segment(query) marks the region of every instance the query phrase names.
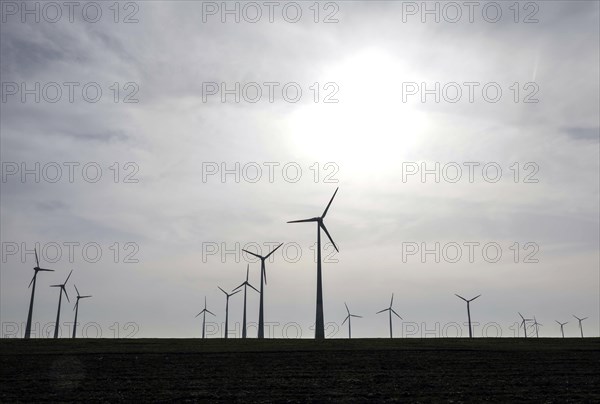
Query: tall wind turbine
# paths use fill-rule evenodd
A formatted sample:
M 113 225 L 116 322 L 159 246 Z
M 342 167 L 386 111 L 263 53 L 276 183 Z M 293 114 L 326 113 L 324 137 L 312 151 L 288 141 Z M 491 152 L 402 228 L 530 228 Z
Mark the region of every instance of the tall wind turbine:
M 234 295 L 240 292 L 239 290 L 228 293 L 220 287 L 218 287 L 226 296 L 226 307 L 225 330 L 225 334 L 224 338 L 227 339 L 228 337 L 228 310 L 229 298 Z
M 583 337 L 582 321 L 588 318 L 589 317 L 580 318 L 574 315 L 573 315 L 579 322 L 579 326 L 581 334 L 582 339 L 584 336 Z
M 260 339 L 264 338 L 264 286 L 267 282 L 266 275 L 265 261 L 279 248 L 284 244 L 282 243 L 268 254 L 268 255 L 264 257 L 260 255 L 251 252 L 244 249 L 241 251 L 243 251 L 260 259 L 261 261 L 261 279 L 260 290 L 259 317 L 258 334 L 258 338 Z
M 34 249 L 36 261 L 36 266 L 33 268 L 35 272 L 33 277 L 28 287 L 32 287 L 30 302 L 27 321 L 24 339 L 29 339 L 31 332 L 32 314 L 34 299 L 35 290 L 36 282 L 36 278 L 39 271 L 53 271 L 55 270 L 40 268 L 39 263 L 37 252 L 35 248 Z
M 207 309 L 206 296 L 205 298 L 205 305 L 203 310 L 194 317 L 198 317 L 201 314 L 203 314 L 202 331 L 202 339 L 206 338 L 205 337 L 205 319 L 206 313 L 208 313 L 214 316 L 216 315 Z
M 530 321 L 533 319 L 525 319 L 521 313 L 520 312 L 518 313 L 522 320 L 521 325 L 523 326 L 524 332 L 524 337 L 527 338 L 527 332 L 526 325 L 526 321 Z
M 320 217 L 316 217 L 302 220 L 288 221 L 288 223 L 317 222 L 317 285 L 316 308 L 315 339 L 325 339 L 325 333 L 323 309 L 322 277 L 321 270 L 322 263 L 321 262 L 321 234 L 320 230 L 322 229 L 328 237 L 335 249 L 339 252 L 338 248 L 332 239 L 323 221 L 334 198 L 339 188 L 337 188 L 323 213 Z
M 476 299 L 481 296 L 481 294 L 473 298 L 468 300 L 461 296 L 457 294 L 454 294 L 458 297 L 463 300 L 467 303 L 468 322 L 469 332 L 469 338 L 473 338 L 472 335 L 471 319 L 470 312 L 470 302 Z
M 556 320 L 555 320 L 560 326 L 562 337 L 563 339 L 564 337 L 564 329 L 563 327 L 569 322 L 566 322 L 562 323 Z
M 390 334 L 390 338 L 393 338 L 392 323 L 392 313 L 396 315 L 398 318 L 402 319 L 393 309 L 392 307 L 393 303 L 394 294 L 392 294 L 390 305 L 388 308 L 381 310 L 376 313 L 377 314 L 387 311 L 389 311 L 389 318 Z
M 348 321 L 349 333 L 349 339 L 351 339 L 351 318 L 354 317 L 358 318 L 362 318 L 362 316 L 355 315 L 350 313 L 349 309 L 346 303 L 344 303 L 348 314 L 342 323 L 342 325 L 347 321 Z
M 259 293 L 261 293 L 259 291 L 248 282 L 249 276 L 249 263 L 247 267 L 247 272 L 246 281 L 241 284 L 241 285 L 234 289 L 234 291 L 242 287 L 243 285 L 244 289 L 244 296 L 243 315 L 242 334 L 242 338 L 245 339 L 246 337 L 246 303 L 247 291 L 247 287 L 251 288 Z
M 68 295 L 66 291 L 65 286 L 67 282 L 73 271 L 72 269 L 71 271 L 63 284 L 52 285 L 49 287 L 59 287 L 60 289 L 59 294 L 59 298 L 57 314 L 55 327 L 54 334 L 54 338 L 58 338 L 59 328 L 60 313 L 62 296 L 63 291 L 65 295 L 68 301 L 69 301 Z
M 79 300 L 85 298 L 89 298 L 93 296 L 89 295 L 81 296 L 78 290 L 74 284 L 77 293 L 77 297 L 75 307 L 74 306 L 75 315 L 72 338 L 76 338 L 77 316 L 78 318 L 78 308 Z
M 534 321 L 533 326 L 535 327 L 536 337 L 537 338 L 539 338 L 539 326 L 543 326 L 543 324 L 537 322 L 535 315 L 534 317 Z

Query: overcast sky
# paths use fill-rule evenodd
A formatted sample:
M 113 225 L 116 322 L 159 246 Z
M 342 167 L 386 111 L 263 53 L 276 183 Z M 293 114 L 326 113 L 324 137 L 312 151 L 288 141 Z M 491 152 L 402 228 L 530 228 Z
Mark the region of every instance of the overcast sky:
M 460 3 L 426 3 L 441 15 L 423 14 L 422 2 L 381 2 L 279 3 L 271 10 L 262 2 L 236 5 L 241 15 L 221 14 L 221 2 L 153 1 L 121 3 L 118 12 L 111 2 L 75 6 L 71 22 L 68 7 L 39 2 L 39 23 L 21 2 L 2 2 L 1 44 L 1 232 L 0 313 L 3 337 L 23 334 L 30 297 L 34 245 L 38 243 L 42 267 L 56 270 L 38 274 L 33 317 L 35 336 L 52 332 L 59 290 L 48 285 L 61 283 L 73 269 L 61 311 L 62 336 L 67 336 L 73 319 L 74 287 L 94 297 L 80 302 L 79 321 L 87 336 L 200 337 L 201 318 L 195 318 L 207 296 L 211 337 L 223 332 L 213 328 L 224 321 L 225 298 L 216 286 L 229 290 L 243 282 L 250 262 L 250 282 L 258 288 L 260 264 L 239 250 L 246 247 L 265 254 L 277 243 L 285 243 L 268 264 L 265 306 L 266 336 L 314 337 L 316 277 L 314 224 L 285 224 L 289 221 L 320 216 L 336 188 L 340 187 L 325 222 L 340 251 L 325 244 L 323 272 L 326 336 L 347 337 L 344 301 L 359 318 L 352 320 L 353 337 L 387 337 L 387 315 L 374 313 L 388 306 L 394 292 L 394 308 L 405 320 L 393 323 L 395 336 L 444 336 L 467 335 L 465 304 L 453 295 L 480 296 L 470 307 L 476 334 L 513 336 L 519 312 L 542 323 L 539 336 L 559 336 L 557 321 L 568 321 L 566 336 L 580 335 L 573 314 L 584 318 L 585 336 L 600 336 L 599 323 L 599 3 L 595 1 L 522 2 L 516 9 L 511 2 L 479 3 L 471 10 Z M 242 295 L 230 300 L 230 328 L 240 335 Z M 258 294 L 249 291 L 249 323 L 258 319 Z

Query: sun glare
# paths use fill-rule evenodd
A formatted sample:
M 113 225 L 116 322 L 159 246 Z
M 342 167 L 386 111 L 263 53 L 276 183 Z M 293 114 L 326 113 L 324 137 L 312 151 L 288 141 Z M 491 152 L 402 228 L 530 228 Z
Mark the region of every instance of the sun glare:
M 427 126 L 425 114 L 402 102 L 401 91 L 402 81 L 410 78 L 407 68 L 398 60 L 381 51 L 369 50 L 356 55 L 324 71 L 323 77 L 338 84 L 340 90 L 336 96 L 338 103 L 314 103 L 300 107 L 289 119 L 289 130 L 292 135 L 294 150 L 301 151 L 317 159 L 330 161 L 336 159 L 344 164 L 344 168 L 353 171 L 366 166 L 384 168 L 394 164 L 416 147 Z

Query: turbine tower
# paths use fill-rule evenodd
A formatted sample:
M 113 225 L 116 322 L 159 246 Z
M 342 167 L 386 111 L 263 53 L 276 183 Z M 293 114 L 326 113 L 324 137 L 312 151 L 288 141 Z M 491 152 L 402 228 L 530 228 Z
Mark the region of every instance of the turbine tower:
M 533 319 L 525 319 L 521 313 L 520 312 L 518 313 L 522 320 L 521 325 L 523 326 L 524 332 L 524 338 L 527 338 L 526 321 L 530 321 Z
M 534 317 L 534 321 L 533 325 L 535 328 L 536 334 L 536 338 L 539 338 L 539 326 L 543 326 L 543 324 L 537 322 L 535 315 Z
M 32 314 L 34 299 L 35 290 L 36 282 L 36 278 L 39 271 L 53 271 L 55 270 L 40 268 L 39 266 L 39 262 L 36 249 L 34 248 L 35 255 L 36 261 L 36 266 L 33 268 L 35 272 L 33 277 L 28 287 L 32 287 L 30 302 L 27 320 L 25 333 L 24 338 L 29 340 L 31 332 Z
M 74 306 L 75 315 L 72 338 L 76 338 L 77 316 L 78 318 L 78 308 L 79 300 L 81 299 L 93 297 L 91 295 L 87 295 L 83 296 L 80 295 L 78 290 L 74 284 L 77 293 L 77 297 L 75 307 Z
M 562 337 L 563 339 L 564 337 L 564 329 L 563 327 L 569 322 L 566 322 L 562 323 L 556 320 L 555 320 L 560 326 Z
M 580 318 L 574 315 L 573 315 L 578 321 L 579 322 L 579 326 L 582 338 L 584 337 L 583 334 L 582 321 L 588 318 L 589 317 Z
M 481 296 L 481 294 L 473 298 L 468 300 L 461 296 L 457 294 L 454 294 L 458 297 L 467 303 L 468 324 L 469 332 L 469 338 L 473 338 L 472 335 L 471 319 L 470 312 L 470 302 L 476 299 Z
M 334 198 L 339 189 L 337 187 L 326 208 L 321 216 L 302 220 L 288 221 L 287 223 L 317 222 L 317 285 L 316 308 L 315 339 L 324 339 L 325 337 L 324 317 L 323 310 L 322 276 L 321 265 L 322 267 L 321 258 L 321 234 L 320 230 L 322 229 L 328 237 L 335 249 L 339 252 L 338 248 L 332 239 L 323 221 Z
M 202 331 L 202 339 L 206 338 L 205 337 L 205 319 L 206 313 L 208 313 L 214 316 L 216 315 L 207 309 L 206 296 L 205 298 L 205 305 L 203 310 L 194 317 L 198 317 L 201 314 L 203 314 Z
M 350 313 L 349 309 L 346 303 L 344 303 L 348 314 L 342 323 L 342 325 L 347 321 L 348 321 L 349 333 L 349 337 L 347 338 L 351 339 L 351 318 L 354 317 L 358 318 L 362 318 L 362 316 L 355 315 Z
M 247 291 L 247 287 L 251 288 L 259 293 L 261 293 L 259 291 L 248 282 L 249 276 L 249 263 L 247 267 L 247 272 L 246 281 L 241 284 L 241 285 L 234 289 L 234 291 L 242 287 L 243 285 L 244 289 L 244 294 L 243 315 L 242 334 L 242 338 L 245 339 L 247 335 L 246 330 L 246 303 Z
M 59 298 L 57 314 L 55 327 L 54 334 L 54 338 L 58 338 L 59 330 L 60 311 L 61 307 L 62 294 L 64 293 L 68 301 L 70 302 L 65 287 L 66 284 L 73 271 L 72 269 L 71 271 L 63 284 L 52 285 L 49 287 L 59 287 L 60 289 L 59 294 Z
M 389 318 L 390 334 L 390 338 L 393 338 L 392 321 L 392 313 L 402 320 L 402 317 L 401 317 L 394 311 L 392 307 L 393 303 L 394 294 L 392 294 L 390 305 L 388 308 L 381 310 L 376 313 L 377 314 L 387 311 L 389 311 Z
M 220 287 L 218 287 L 226 296 L 226 307 L 225 330 L 225 334 L 224 338 L 227 339 L 228 337 L 228 312 L 229 298 L 234 295 L 238 293 L 239 291 L 240 290 L 231 292 L 233 293 L 228 293 Z
M 241 251 L 243 251 L 260 259 L 261 261 L 261 279 L 260 290 L 259 317 L 258 334 L 258 338 L 260 339 L 264 338 L 264 286 L 267 282 L 266 275 L 265 261 L 278 249 L 284 244 L 282 243 L 268 254 L 268 255 L 264 257 L 260 255 L 251 252 L 244 249 Z

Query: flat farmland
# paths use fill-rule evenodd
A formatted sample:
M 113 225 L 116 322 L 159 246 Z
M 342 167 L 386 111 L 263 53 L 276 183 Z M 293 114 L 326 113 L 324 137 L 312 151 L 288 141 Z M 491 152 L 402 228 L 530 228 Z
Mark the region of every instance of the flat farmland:
M 0 402 L 84 401 L 89 402 L 140 401 L 269 402 L 274 401 L 389 402 L 393 401 L 496 402 L 600 402 L 600 338 L 558 339 L 543 338 L 514 339 L 432 339 L 334 339 L 317 342 L 312 340 L 168 339 L 68 339 L 0 340 Z

